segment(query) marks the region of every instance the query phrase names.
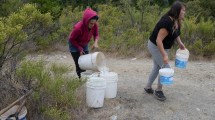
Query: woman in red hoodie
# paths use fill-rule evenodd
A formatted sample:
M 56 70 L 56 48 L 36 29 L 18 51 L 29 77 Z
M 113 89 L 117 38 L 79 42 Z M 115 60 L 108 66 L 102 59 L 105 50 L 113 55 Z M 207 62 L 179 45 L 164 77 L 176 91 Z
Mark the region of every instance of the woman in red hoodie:
M 81 78 L 81 72 L 85 71 L 83 70 L 81 70 L 78 64 L 78 60 L 80 56 L 84 54 L 88 54 L 89 52 L 89 50 L 88 45 L 93 35 L 94 39 L 94 44 L 92 45 L 92 49 L 97 48 L 98 48 L 98 42 L 99 38 L 98 27 L 97 21 L 99 17 L 98 18 L 97 13 L 90 8 L 88 8 L 84 11 L 83 15 L 83 19 L 76 24 L 75 25 L 71 33 L 70 32 L 69 43 L 70 52 L 72 56 L 75 63 L 76 68 L 76 72 L 79 78 Z

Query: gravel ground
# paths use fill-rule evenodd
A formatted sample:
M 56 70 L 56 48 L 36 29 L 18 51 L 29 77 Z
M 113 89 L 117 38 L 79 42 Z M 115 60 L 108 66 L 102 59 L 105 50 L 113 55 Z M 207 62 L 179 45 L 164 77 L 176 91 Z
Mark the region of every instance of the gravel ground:
M 164 92 L 167 98 L 167 100 L 163 102 L 156 100 L 153 95 L 150 95 L 144 92 L 144 87 L 147 83 L 147 79 L 152 67 L 152 59 L 143 57 L 139 58 L 123 58 L 107 57 L 107 66 L 109 67 L 110 71 L 118 73 L 119 76 L 118 81 L 118 86 L 117 97 L 113 99 L 105 99 L 103 107 L 96 109 L 88 108 L 85 103 L 83 112 L 78 115 L 77 119 L 92 120 L 159 120 L 215 120 L 215 71 L 214 73 L 215 65 L 215 61 L 189 61 L 186 69 L 179 69 L 174 67 L 174 61 L 169 62 L 175 71 L 174 78 L 174 85 L 164 86 Z M 48 55 L 40 55 L 41 57 L 45 56 L 47 61 L 57 62 L 61 63 L 66 64 L 74 68 L 74 64 L 71 55 L 68 53 L 56 53 Z M 82 89 L 83 94 L 85 94 L 85 87 L 80 89 Z M 157 79 L 154 84 L 153 88 L 156 88 Z

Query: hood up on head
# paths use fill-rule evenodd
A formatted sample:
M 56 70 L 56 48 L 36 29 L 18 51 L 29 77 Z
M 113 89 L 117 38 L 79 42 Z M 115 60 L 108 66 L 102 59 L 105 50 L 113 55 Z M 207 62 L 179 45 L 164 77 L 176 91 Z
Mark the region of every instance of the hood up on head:
M 87 26 L 89 22 L 89 21 L 92 17 L 97 16 L 97 13 L 90 8 L 89 8 L 85 9 L 85 10 L 83 14 L 83 22 L 85 26 Z

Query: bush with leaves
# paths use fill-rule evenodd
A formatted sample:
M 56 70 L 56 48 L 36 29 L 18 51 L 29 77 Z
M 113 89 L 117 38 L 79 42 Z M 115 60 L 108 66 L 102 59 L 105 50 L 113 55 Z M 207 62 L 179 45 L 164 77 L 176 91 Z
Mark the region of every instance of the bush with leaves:
M 9 14 L 17 11 L 17 9 L 18 9 L 24 4 L 22 0 L 1 0 L 0 3 L 0 16 L 4 16 L 5 17 L 9 15 Z
M 39 36 L 43 36 L 47 31 L 52 24 L 53 23 L 52 18 L 49 13 L 45 14 L 41 14 L 34 5 L 28 4 L 27 4 L 15 12 L 6 17 L 4 17 L 0 18 L 0 73 L 0 102 L 1 100 L 0 105 L 1 108 L 5 106 L 9 103 L 13 103 L 11 102 L 18 96 L 23 93 L 22 92 L 21 88 L 17 85 L 16 80 L 14 77 L 14 73 L 17 65 L 22 59 L 30 50 L 34 50 L 33 48 L 37 47 L 36 43 L 38 35 Z
M 34 5 L 26 4 L 25 6 L 16 13 L 14 13 L 5 18 L 1 18 L 0 21 L 0 26 L 2 26 L 0 29 L 1 38 L 0 41 L 0 69 L 2 69 L 4 63 L 10 59 L 17 56 L 21 52 L 27 50 L 29 43 L 34 41 L 35 39 L 36 41 L 37 36 L 41 36 L 45 33 L 47 28 L 52 25 L 52 20 L 50 14 L 42 14 L 38 11 Z
M 75 93 L 76 89 L 80 87 L 85 81 L 83 81 L 71 76 L 66 76 L 66 75 L 70 69 L 67 67 L 63 65 L 57 64 L 45 65 L 45 62 L 41 61 L 24 61 L 16 72 L 17 78 L 20 84 L 24 86 L 28 86 L 27 90 L 28 89 L 34 89 L 33 95 L 32 96 L 28 102 L 28 107 L 33 109 L 29 109 L 29 116 L 32 118 L 37 119 L 34 117 L 45 117 L 39 119 L 44 119 L 44 118 L 48 119 L 57 120 L 61 119 L 62 120 L 66 120 L 71 119 L 72 116 L 70 115 L 69 110 L 76 107 L 79 103 L 76 99 Z
M 203 18 L 202 17 L 198 23 L 196 17 L 190 17 L 190 18 L 185 20 L 183 25 L 182 34 L 182 38 L 187 45 L 188 47 L 189 45 L 190 51 L 191 53 L 198 56 L 207 56 L 207 57 L 215 55 L 214 47 L 214 41 L 213 43 L 215 36 L 215 30 L 214 25 L 215 27 L 215 22 L 211 20 L 210 19 L 206 20 Z

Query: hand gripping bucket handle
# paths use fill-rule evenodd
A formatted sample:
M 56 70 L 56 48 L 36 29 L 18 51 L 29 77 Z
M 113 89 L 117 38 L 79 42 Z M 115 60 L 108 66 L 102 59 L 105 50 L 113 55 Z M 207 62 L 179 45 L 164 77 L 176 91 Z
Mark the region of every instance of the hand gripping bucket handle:
M 161 69 L 164 68 L 170 68 L 170 65 L 168 64 L 162 64 Z
M 160 83 L 164 85 L 169 85 L 173 84 L 173 80 L 174 70 L 169 67 L 168 68 L 164 68 L 162 67 L 166 67 L 164 66 L 168 64 L 163 64 L 165 65 L 162 65 L 161 69 L 159 71 Z

